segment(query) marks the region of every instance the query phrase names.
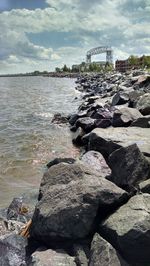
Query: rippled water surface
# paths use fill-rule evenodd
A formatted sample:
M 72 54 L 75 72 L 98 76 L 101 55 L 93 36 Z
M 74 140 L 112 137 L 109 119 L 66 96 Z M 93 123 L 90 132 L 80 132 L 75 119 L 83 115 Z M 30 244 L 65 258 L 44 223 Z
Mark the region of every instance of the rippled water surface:
M 77 109 L 78 101 L 73 100 L 79 94 L 74 90 L 75 84 L 73 79 L 59 79 L 44 77 L 10 77 L 8 78 L 0 78 L 0 206 L 7 206 L 15 195 L 16 196 L 33 188 L 36 188 L 39 184 L 44 170 L 45 164 L 50 160 L 58 156 L 69 156 L 74 157 L 78 154 L 78 150 L 71 145 L 71 135 L 68 127 L 51 124 L 51 120 L 54 113 L 59 112 L 66 114 L 72 113 Z

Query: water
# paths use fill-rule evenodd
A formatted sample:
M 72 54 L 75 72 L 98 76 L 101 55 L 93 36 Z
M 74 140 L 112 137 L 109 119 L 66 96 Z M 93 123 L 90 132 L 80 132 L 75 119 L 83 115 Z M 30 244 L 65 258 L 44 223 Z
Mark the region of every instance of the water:
M 67 126 L 60 126 L 52 124 L 51 121 L 54 113 L 59 112 L 66 114 L 72 113 L 77 109 L 78 101 L 73 100 L 79 93 L 74 89 L 75 85 L 74 80 L 70 79 L 63 79 L 44 77 L 10 77 L 8 78 L 0 78 L 0 207 L 7 206 L 11 201 L 13 197 L 32 189 L 38 187 L 47 162 L 52 159 L 59 156 L 65 157 L 66 156 L 74 157 L 78 154 L 78 150 L 71 145 L 71 134 Z

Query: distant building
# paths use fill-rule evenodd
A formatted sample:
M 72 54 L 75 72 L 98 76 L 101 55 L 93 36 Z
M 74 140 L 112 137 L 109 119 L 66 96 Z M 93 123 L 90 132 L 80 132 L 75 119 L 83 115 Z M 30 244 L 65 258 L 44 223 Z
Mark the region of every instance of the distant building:
M 141 68 L 144 64 L 144 56 L 140 57 L 137 57 L 134 64 L 134 62 L 131 63 L 130 58 L 129 58 L 125 60 L 116 60 L 115 65 L 115 67 L 116 71 L 123 72 L 129 71 L 129 70 L 133 69 L 137 69 Z

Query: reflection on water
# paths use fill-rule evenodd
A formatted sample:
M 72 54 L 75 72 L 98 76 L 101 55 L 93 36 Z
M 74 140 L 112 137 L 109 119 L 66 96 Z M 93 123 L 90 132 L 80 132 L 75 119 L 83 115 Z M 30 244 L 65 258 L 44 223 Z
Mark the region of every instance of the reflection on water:
M 63 112 L 65 115 L 73 112 L 77 109 L 78 102 L 74 100 L 78 93 L 74 89 L 74 80 L 68 79 L 59 79 L 39 77 L 19 77 L 17 78 L 0 78 L 0 91 L 1 95 L 0 100 L 0 147 L 1 151 L 0 156 L 0 206 L 7 206 L 13 197 L 28 190 L 36 187 L 39 185 L 46 163 L 53 158 L 60 156 L 69 156 L 74 157 L 78 154 L 78 150 L 71 145 L 71 136 L 69 130 L 66 126 L 58 126 L 51 123 L 51 119 L 56 112 Z

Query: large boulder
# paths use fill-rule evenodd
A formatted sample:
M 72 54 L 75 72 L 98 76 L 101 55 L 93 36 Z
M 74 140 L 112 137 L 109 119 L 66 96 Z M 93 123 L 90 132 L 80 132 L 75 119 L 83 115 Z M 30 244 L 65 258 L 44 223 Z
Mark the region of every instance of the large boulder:
M 127 93 L 121 92 L 117 92 L 114 96 L 112 100 L 112 106 L 125 104 L 126 103 L 129 101 L 129 95 Z
M 150 93 L 146 93 L 142 96 L 141 96 L 136 105 L 136 108 L 144 115 L 150 115 Z
M 131 123 L 131 126 L 140 127 L 145 128 L 149 128 L 150 126 L 150 115 L 146 115 L 148 116 L 144 116 L 140 117 Z
M 82 156 L 81 161 L 92 169 L 98 171 L 99 173 L 105 177 L 111 174 L 111 171 L 104 158 L 101 153 L 94 151 L 89 151 L 87 152 Z
M 150 261 L 150 254 L 149 250 L 150 246 L 150 194 L 141 194 L 140 195 L 136 195 L 131 198 L 127 203 L 118 209 L 115 213 L 111 215 L 101 224 L 99 228 L 102 235 L 116 248 L 117 248 L 124 258 L 135 265 L 139 263 L 142 265 L 147 265 Z
M 121 257 L 111 244 L 104 239 L 97 233 L 96 233 L 92 241 L 91 246 L 90 259 L 89 266 L 101 266 L 99 265 L 106 266 L 129 266 Z
M 29 262 L 29 266 L 76 266 L 75 259 L 74 257 L 68 255 L 65 251 L 61 250 L 57 250 L 55 251 L 51 249 L 47 249 L 44 247 L 42 247 L 38 249 L 32 254 L 30 264 Z
M 103 154 L 103 156 L 107 158 L 113 151 L 117 149 L 122 147 L 126 147 L 132 144 L 136 143 L 141 152 L 143 152 L 145 155 L 150 156 L 150 145 L 149 130 L 148 128 L 132 127 L 125 128 L 123 127 L 119 127 L 115 128 L 109 127 L 110 128 L 102 129 L 96 128 L 91 132 L 83 137 L 83 143 L 86 145 L 89 150 L 94 150 L 98 151 Z
M 132 145 L 118 149 L 111 154 L 110 155 L 108 159 L 109 165 L 112 170 L 112 174 L 109 180 L 110 180 L 116 184 L 121 187 L 125 187 L 129 188 L 138 184 L 140 181 L 148 179 L 150 176 L 150 163 L 146 160 L 145 156 L 141 153 L 137 145 L 136 144 L 132 144 Z
M 17 266 L 15 265 L 22 266 L 26 266 L 26 252 L 27 240 L 24 238 L 20 236 L 13 233 L 9 233 L 11 234 L 8 234 L 0 236 L 0 265 L 3 266 Z
M 126 107 L 122 107 L 124 108 L 120 108 L 114 111 L 113 119 L 112 120 L 112 125 L 115 127 L 129 126 L 131 123 L 133 121 L 143 116 L 141 114 L 137 109 Z
M 84 117 L 86 118 L 80 118 L 77 120 L 75 125 L 77 129 L 78 128 L 80 127 L 87 133 L 94 129 L 95 127 L 95 119 L 93 119 L 89 117 Z
M 91 169 L 81 163 L 69 164 L 60 163 L 51 167 L 44 176 L 41 183 L 39 201 L 36 206 L 33 218 L 30 232 L 32 237 L 38 240 L 42 240 L 47 244 L 56 242 L 62 240 L 70 240 L 72 241 L 86 237 L 94 230 L 97 214 L 100 220 L 106 215 L 119 205 L 123 204 L 128 198 L 128 194 L 111 182 L 103 178 L 103 174 L 95 172 Z

